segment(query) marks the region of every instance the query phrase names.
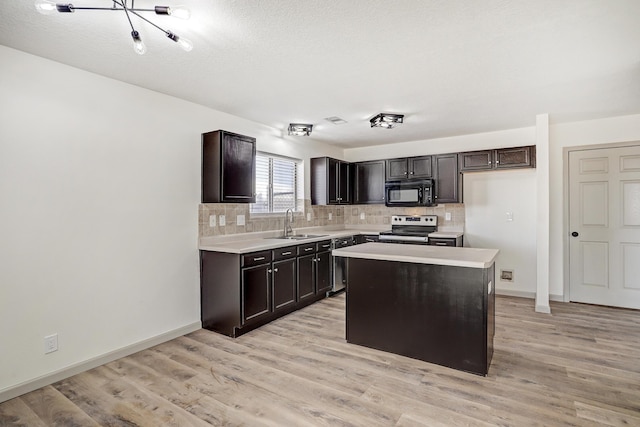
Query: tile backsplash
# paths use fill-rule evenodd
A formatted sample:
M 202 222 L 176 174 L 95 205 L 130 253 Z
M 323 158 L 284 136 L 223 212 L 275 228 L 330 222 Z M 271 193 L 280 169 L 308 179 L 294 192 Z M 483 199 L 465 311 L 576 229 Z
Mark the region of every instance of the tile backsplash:
M 464 204 L 444 204 L 433 207 L 405 208 L 389 208 L 382 204 L 378 205 L 365 205 L 325 206 L 311 205 L 310 200 L 305 200 L 298 204 L 304 206 L 304 212 L 294 212 L 293 229 L 309 227 L 351 225 L 370 225 L 377 230 L 391 225 L 390 216 L 395 215 L 407 214 L 420 215 L 438 215 L 439 230 L 444 231 L 451 230 L 464 231 L 465 213 Z M 284 214 L 250 214 L 250 204 L 231 204 L 215 203 L 215 204 L 199 204 L 199 237 L 203 237 L 275 230 L 284 230 Z M 215 215 L 215 226 L 210 226 L 210 215 Z M 224 215 L 225 225 L 220 227 L 220 215 Z M 244 225 L 238 225 L 238 219 L 244 217 Z M 451 213 L 451 220 L 446 221 L 446 213 Z M 306 218 L 310 213 L 310 220 Z

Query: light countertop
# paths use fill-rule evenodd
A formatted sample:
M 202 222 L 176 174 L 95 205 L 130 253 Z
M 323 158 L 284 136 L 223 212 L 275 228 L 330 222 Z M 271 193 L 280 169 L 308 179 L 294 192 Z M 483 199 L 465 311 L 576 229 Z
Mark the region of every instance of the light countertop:
M 305 229 L 303 230 L 296 230 L 293 234 L 308 234 L 317 235 L 318 237 L 297 240 L 279 239 L 275 237 L 281 235 L 283 231 L 274 231 L 263 233 L 251 233 L 223 236 L 216 236 L 200 238 L 199 245 L 200 250 L 241 254 L 258 251 L 322 241 L 334 238 L 345 237 L 362 234 L 378 234 L 380 231 L 365 229 L 342 229 L 338 230 L 324 229 Z
M 367 243 L 331 251 L 333 256 L 403 262 L 465 267 L 478 268 L 488 268 L 494 263 L 499 251 L 495 249 L 489 249 L 458 247 L 446 247 L 422 245 L 406 245 L 382 243 Z
M 435 231 L 437 232 L 430 233 L 429 232 L 428 237 L 439 238 L 457 238 L 463 236 L 463 232 L 449 231 L 445 231 L 439 232 L 441 231 Z

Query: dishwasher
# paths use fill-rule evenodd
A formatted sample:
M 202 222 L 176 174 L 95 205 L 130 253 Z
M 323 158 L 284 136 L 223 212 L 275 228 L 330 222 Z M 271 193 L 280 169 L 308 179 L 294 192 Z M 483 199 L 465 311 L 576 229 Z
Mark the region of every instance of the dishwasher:
M 328 294 L 334 294 L 344 289 L 345 289 L 347 281 L 347 258 L 343 257 L 332 257 L 332 287 Z M 331 242 L 331 249 L 337 249 L 355 245 L 355 240 L 353 236 L 347 236 L 349 237 L 334 238 Z

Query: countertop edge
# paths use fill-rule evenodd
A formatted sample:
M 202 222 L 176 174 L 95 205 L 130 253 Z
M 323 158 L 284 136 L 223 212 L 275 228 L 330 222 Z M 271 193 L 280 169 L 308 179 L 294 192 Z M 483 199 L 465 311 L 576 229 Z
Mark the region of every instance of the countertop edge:
M 362 245 L 339 249 L 335 249 L 332 253 L 333 256 L 337 256 L 349 258 L 369 259 L 385 261 L 429 264 L 460 267 L 478 268 L 485 269 L 490 267 L 494 262 L 500 250 L 494 249 L 454 247 L 443 247 L 429 246 L 429 251 L 438 253 L 442 251 L 442 256 L 435 257 L 427 255 L 421 255 L 390 253 L 378 253 L 366 250 L 366 245 L 375 245 L 375 242 Z M 472 260 L 456 258 L 451 254 L 457 254 L 458 257 L 464 258 L 465 254 L 477 253 L 481 250 L 485 258 L 482 260 Z

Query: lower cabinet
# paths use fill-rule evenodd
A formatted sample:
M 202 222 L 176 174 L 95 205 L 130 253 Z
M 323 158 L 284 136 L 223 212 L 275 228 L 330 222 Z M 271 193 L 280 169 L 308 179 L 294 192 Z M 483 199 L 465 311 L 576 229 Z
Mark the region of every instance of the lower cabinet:
M 267 315 L 271 312 L 271 264 L 265 264 L 257 266 L 242 269 L 242 324 L 258 319 Z
M 284 315 L 323 298 L 331 287 L 331 268 L 330 241 L 319 242 L 245 254 L 234 254 L 201 250 L 201 317 L 203 327 L 229 336 L 236 337 Z

